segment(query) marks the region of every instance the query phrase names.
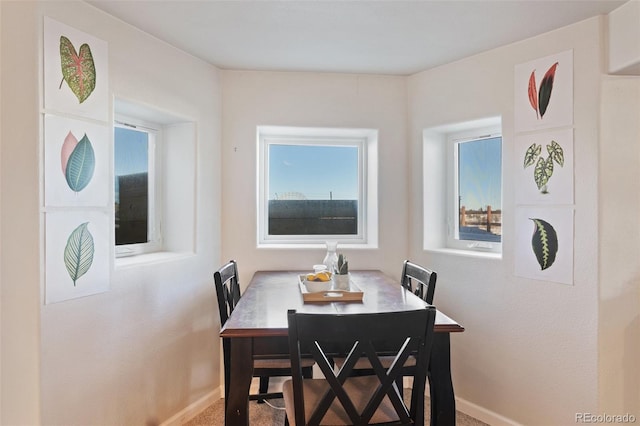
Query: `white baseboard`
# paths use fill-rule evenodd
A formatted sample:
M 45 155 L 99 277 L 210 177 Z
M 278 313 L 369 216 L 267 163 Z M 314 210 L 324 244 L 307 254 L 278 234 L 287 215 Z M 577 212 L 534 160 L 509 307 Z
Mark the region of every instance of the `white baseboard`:
M 205 410 L 208 407 L 218 400 L 222 398 L 221 388 L 219 387 L 188 406 L 167 420 L 160 424 L 160 426 L 180 426 L 189 421 Z
M 465 400 L 461 398 L 456 397 L 456 409 L 487 424 L 494 426 L 522 426 L 522 425 L 508 418 L 478 405 Z M 222 397 L 222 388 L 219 387 L 188 406 L 164 422 L 159 426 L 181 426 L 195 417 L 211 405 Z M 430 394 L 428 384 L 426 390 L 426 395 Z M 405 387 L 410 384 L 405 381 Z
M 508 418 L 475 404 L 460 398 L 456 398 L 456 409 L 487 424 L 494 426 L 522 426 L 522 425 Z

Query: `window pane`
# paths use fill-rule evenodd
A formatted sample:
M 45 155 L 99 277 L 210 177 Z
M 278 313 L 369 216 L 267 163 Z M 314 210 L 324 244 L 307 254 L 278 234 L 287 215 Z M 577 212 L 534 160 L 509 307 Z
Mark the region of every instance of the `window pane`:
M 341 146 L 268 144 L 269 167 L 268 188 L 268 235 L 356 235 L 358 231 L 359 157 L 359 150 L 357 146 Z
M 458 196 L 460 217 L 459 226 L 459 239 L 464 240 L 501 242 L 501 137 L 496 137 L 458 143 Z
M 148 224 L 149 196 L 148 192 L 149 160 L 149 148 L 148 133 L 126 128 L 116 127 L 114 140 L 115 196 L 115 233 L 116 245 L 143 243 L 148 242 Z

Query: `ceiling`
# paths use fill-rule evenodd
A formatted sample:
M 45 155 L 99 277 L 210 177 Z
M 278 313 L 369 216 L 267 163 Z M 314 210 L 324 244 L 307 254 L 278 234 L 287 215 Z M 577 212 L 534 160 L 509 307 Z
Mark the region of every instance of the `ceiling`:
M 412 1 L 394 0 L 290 1 L 218 0 L 163 0 L 151 1 L 129 0 L 87 0 L 90 4 L 172 45 L 222 69 L 339 72 L 408 75 L 556 29 L 615 9 L 627 1 L 607 0 L 468 0 L 416 0 Z

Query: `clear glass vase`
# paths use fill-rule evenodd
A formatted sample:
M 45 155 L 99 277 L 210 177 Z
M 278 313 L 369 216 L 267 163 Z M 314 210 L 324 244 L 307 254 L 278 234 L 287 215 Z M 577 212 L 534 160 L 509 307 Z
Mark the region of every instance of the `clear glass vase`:
M 337 241 L 327 241 L 326 243 L 327 251 L 323 261 L 323 264 L 326 266 L 327 270 L 333 273 L 336 267 L 338 259 L 337 250 Z

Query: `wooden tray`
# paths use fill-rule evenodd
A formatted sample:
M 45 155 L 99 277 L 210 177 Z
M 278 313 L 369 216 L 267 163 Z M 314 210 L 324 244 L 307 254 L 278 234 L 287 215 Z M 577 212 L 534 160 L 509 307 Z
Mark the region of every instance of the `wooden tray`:
M 363 292 L 353 281 L 349 280 L 349 290 L 344 290 L 332 289 L 327 291 L 313 292 L 309 292 L 304 283 L 304 279 L 305 275 L 300 275 L 298 278 L 300 290 L 302 294 L 304 302 L 361 302 L 363 299 Z

